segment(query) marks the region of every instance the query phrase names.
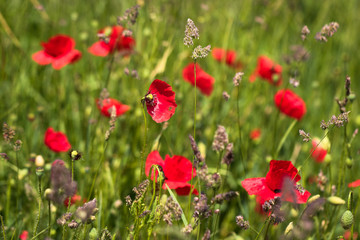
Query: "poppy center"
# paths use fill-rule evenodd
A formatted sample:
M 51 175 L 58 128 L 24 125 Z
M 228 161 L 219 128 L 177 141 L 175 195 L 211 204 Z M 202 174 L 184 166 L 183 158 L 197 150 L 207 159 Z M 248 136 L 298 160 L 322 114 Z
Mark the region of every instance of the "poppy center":
M 155 104 L 154 99 L 154 95 L 150 93 L 149 92 L 146 96 L 145 94 L 145 101 L 147 105 L 149 105 L 154 106 Z

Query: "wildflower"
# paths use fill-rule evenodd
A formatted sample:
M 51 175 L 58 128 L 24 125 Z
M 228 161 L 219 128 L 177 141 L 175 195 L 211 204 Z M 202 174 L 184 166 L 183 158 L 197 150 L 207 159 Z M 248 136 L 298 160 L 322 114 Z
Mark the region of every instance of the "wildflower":
M 192 58 L 196 60 L 196 59 L 200 58 L 204 58 L 209 54 L 211 50 L 211 46 L 209 45 L 205 46 L 207 47 L 201 47 L 200 45 L 198 46 L 194 49 L 192 54 Z
M 229 143 L 226 147 L 226 152 L 222 160 L 222 162 L 226 164 L 226 165 L 230 165 L 234 160 L 233 147 L 233 143 Z
M 155 122 L 160 123 L 169 120 L 175 112 L 177 105 L 175 101 L 175 93 L 170 85 L 165 82 L 158 79 L 155 79 L 151 84 L 148 92 L 142 100 L 146 103 L 147 111 Z
M 239 86 L 241 81 L 242 81 L 242 78 L 244 74 L 243 72 L 237 72 L 233 78 L 233 82 L 234 86 Z
M 65 152 L 69 150 L 70 150 L 71 146 L 69 142 L 68 141 L 67 136 L 63 133 L 59 131 L 60 132 L 55 132 L 50 126 L 45 133 L 44 141 L 45 145 L 49 147 L 52 151 L 57 152 Z
M 306 39 L 307 35 L 311 34 L 310 33 L 310 32 L 309 28 L 305 25 L 304 25 L 301 31 L 301 37 L 303 41 Z
M 15 132 L 7 123 L 3 123 L 3 137 L 5 141 L 5 142 L 10 143 L 13 139 L 15 136 Z
M 231 199 L 236 197 L 239 196 L 239 193 L 234 191 L 230 191 L 225 193 L 215 195 L 212 199 L 211 202 L 213 203 L 217 203 L 221 204 L 223 201 L 227 201 L 231 200 Z
M 184 43 L 184 45 L 188 46 L 188 47 L 193 45 L 193 39 L 199 39 L 199 31 L 197 27 L 195 25 L 193 21 L 189 18 L 187 19 L 187 23 L 185 31 L 185 36 L 183 41 Z
M 213 86 L 215 81 L 215 79 L 207 73 L 197 64 L 196 65 L 196 87 L 199 88 L 201 92 L 205 95 L 210 96 L 213 90 Z M 188 65 L 183 69 L 183 76 L 184 80 L 190 83 L 194 86 L 195 84 L 194 67 L 194 63 L 192 63 Z
M 265 56 L 260 56 L 258 59 L 258 63 L 256 68 L 255 70 L 249 78 L 250 82 L 254 82 L 258 76 L 272 84 L 277 86 L 281 85 L 282 81 L 282 77 L 281 75 L 282 71 L 282 67 L 279 65 L 275 63 L 269 58 Z
M 304 115 L 305 115 L 306 111 L 306 107 L 305 103 L 300 97 L 290 90 L 288 89 L 282 89 L 284 90 L 280 90 L 275 94 L 274 98 L 274 102 L 281 112 L 292 118 L 299 120 L 301 120 Z
M 178 195 L 188 195 L 192 189 L 193 194 L 197 195 L 198 193 L 196 189 L 187 182 L 191 180 L 191 178 L 196 176 L 196 169 L 192 165 L 191 161 L 184 157 L 183 156 L 175 155 L 172 158 L 168 155 L 165 156 L 165 160 L 162 159 L 158 151 L 152 151 L 148 156 L 146 160 L 145 167 L 145 172 L 147 176 L 149 176 L 152 165 L 157 165 L 161 167 L 165 176 L 165 180 L 163 185 L 163 189 L 167 189 L 166 185 L 171 189 L 175 189 Z M 154 179 L 154 175 L 155 174 L 151 173 L 151 179 Z M 158 175 L 156 171 L 155 176 L 156 180 Z
M 215 151 L 221 151 L 225 149 L 225 145 L 227 145 L 229 141 L 228 139 L 228 135 L 224 126 L 218 125 L 217 129 L 215 133 L 214 139 L 212 145 L 212 149 Z
M 320 143 L 320 139 L 316 138 L 315 137 L 312 141 L 312 149 L 310 150 L 312 158 L 317 162 L 319 163 L 323 162 L 326 156 L 328 151 L 330 148 L 330 143 L 328 138 L 324 138 Z
M 254 141 L 258 141 L 256 140 L 260 139 L 261 135 L 261 129 L 257 128 L 253 129 L 250 133 L 250 139 Z
M 267 177 L 254 178 L 244 179 L 241 183 L 249 195 L 256 195 L 260 197 L 260 202 L 262 203 L 270 199 L 274 199 L 276 197 L 281 197 L 283 194 L 283 184 L 286 178 L 290 179 L 292 184 L 292 188 L 295 193 L 295 198 L 288 196 L 284 196 L 282 200 L 287 201 L 299 203 L 305 203 L 311 194 L 307 191 L 301 192 L 296 188 L 296 184 L 301 178 L 297 170 L 290 161 L 280 160 L 270 160 L 270 169 L 266 176 Z
M 28 238 L 28 233 L 29 235 L 28 231 L 25 230 L 20 234 L 19 239 L 22 240 L 27 240 Z
M 138 16 L 138 12 L 140 7 L 139 5 L 136 5 L 126 10 L 123 16 L 118 17 L 117 20 L 118 24 L 122 26 L 126 24 L 129 25 L 134 25 Z
M 202 240 L 210 240 L 211 235 L 211 231 L 208 229 L 207 229 L 204 234 Z
M 351 232 L 352 231 L 348 230 L 343 234 L 343 238 L 338 239 L 341 240 L 345 240 L 343 239 L 347 240 L 351 239 Z M 352 239 L 356 240 L 358 236 L 358 233 L 356 232 L 353 233 L 353 237 Z
M 239 215 L 240 216 L 236 216 L 236 223 L 241 229 L 246 230 L 250 227 L 249 222 L 244 220 L 243 216 Z
M 123 54 L 123 55 L 127 55 L 131 53 L 135 44 L 135 40 L 130 36 L 124 36 L 123 33 L 125 29 L 120 26 L 115 26 L 111 27 L 107 27 L 99 31 L 100 36 L 103 38 L 98 41 L 88 48 L 88 50 L 90 53 L 96 56 L 104 57 L 117 51 Z
M 310 134 L 305 132 L 305 131 L 300 129 L 299 132 L 299 134 L 302 138 L 303 136 L 303 141 L 305 142 L 309 142 L 310 138 L 311 140 Z
M 357 180 L 348 184 L 348 187 L 355 188 L 355 187 L 359 187 L 360 185 L 360 179 Z
M 195 168 L 197 168 L 200 163 L 205 164 L 205 160 L 202 156 L 200 151 L 194 139 L 190 134 L 189 137 L 192 149 L 194 154 L 196 158 L 195 157 L 194 164 Z
M 72 180 L 70 171 L 64 166 L 64 162 L 60 160 L 57 160 L 53 162 L 51 169 L 51 191 L 48 195 L 48 198 L 54 202 L 58 204 L 59 204 L 63 203 L 65 199 L 76 194 L 77 188 L 77 183 L 73 181 Z
M 193 217 L 197 219 L 201 217 L 207 218 L 211 216 L 212 214 L 211 208 L 210 207 L 207 203 L 207 197 L 205 194 L 201 194 L 200 197 L 195 197 L 194 200 L 194 210 Z
M 107 117 L 110 117 L 111 115 L 111 111 L 112 107 L 115 107 L 116 111 L 116 117 L 118 117 L 122 115 L 129 110 L 130 110 L 130 106 L 123 104 L 115 99 L 111 98 L 106 98 L 102 100 L 102 102 L 98 99 L 96 99 L 96 103 L 98 108 L 101 112 L 101 114 Z
M 9 158 L 7 154 L 5 153 L 0 153 L 0 157 L 4 159 L 5 160 L 9 160 Z
M 86 203 L 84 203 L 84 205 L 80 207 L 76 210 L 75 215 L 84 223 L 88 221 L 89 220 L 91 220 L 93 215 L 98 211 L 97 206 L 97 202 L 95 198 L 94 199 Z
M 241 62 L 240 61 L 236 61 L 236 51 L 232 50 L 227 50 L 220 48 L 213 48 L 212 53 L 213 58 L 217 61 L 220 62 L 224 62 L 230 67 L 237 68 L 241 68 L 242 66 Z
M 226 102 L 227 101 L 228 101 L 230 97 L 230 95 L 225 91 L 224 90 L 222 95 Z
M 321 41 L 327 42 L 327 37 L 332 37 L 339 27 L 339 24 L 336 22 L 332 22 L 328 24 L 326 24 L 322 27 L 321 31 L 316 34 L 315 39 Z
M 293 86 L 295 88 L 297 88 L 300 84 L 300 83 L 297 79 L 293 78 L 290 78 L 289 80 L 289 84 Z
M 32 55 L 32 59 L 36 62 L 41 65 L 46 65 L 51 64 L 54 69 L 58 70 L 67 65 L 68 64 L 73 63 L 77 61 L 81 58 L 81 52 L 75 49 L 75 40 L 70 37 L 66 35 L 57 35 L 50 38 L 48 42 L 41 43 L 43 50 L 37 52 Z

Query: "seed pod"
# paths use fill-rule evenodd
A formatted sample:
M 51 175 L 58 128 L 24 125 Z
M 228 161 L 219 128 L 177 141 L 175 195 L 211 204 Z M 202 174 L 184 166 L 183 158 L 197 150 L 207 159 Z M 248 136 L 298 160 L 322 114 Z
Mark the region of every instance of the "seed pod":
M 290 222 L 287 227 L 286 226 L 285 233 L 283 234 L 287 235 L 292 232 L 294 227 L 293 222 Z
M 346 203 L 345 200 L 344 200 L 339 197 L 335 196 L 328 197 L 328 202 L 334 205 L 342 205 Z
M 320 195 L 318 194 L 316 195 L 315 195 L 308 199 L 308 204 L 309 204 L 318 199 L 319 197 L 320 199 Z
M 341 223 L 342 227 L 346 230 L 350 228 L 352 225 L 354 220 L 352 212 L 348 210 L 346 210 L 343 214 L 341 218 Z

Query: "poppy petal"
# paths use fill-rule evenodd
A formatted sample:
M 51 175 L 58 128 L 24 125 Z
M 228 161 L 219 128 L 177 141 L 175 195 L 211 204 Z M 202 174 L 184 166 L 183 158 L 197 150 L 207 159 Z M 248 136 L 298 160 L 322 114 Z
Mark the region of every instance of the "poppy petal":
M 73 49 L 73 50 L 66 54 L 60 57 L 54 58 L 54 60 L 52 63 L 53 68 L 57 70 L 61 70 L 60 69 L 68 64 L 72 63 L 80 59 L 81 57 L 81 53 L 77 50 Z
M 46 65 L 52 63 L 53 59 L 53 57 L 49 55 L 43 50 L 37 52 L 32 55 L 32 59 L 37 63 L 41 65 Z
M 175 155 L 172 158 L 168 155 L 166 155 L 165 159 L 164 172 L 166 177 L 169 181 L 184 182 L 191 180 L 191 178 L 196 176 L 196 172 L 195 168 L 193 168 L 191 161 L 184 157 L 183 156 Z
M 123 104 L 115 99 L 109 98 L 103 100 L 102 104 L 100 104 L 99 99 L 96 99 L 96 103 L 99 110 L 101 110 L 102 115 L 109 117 L 111 116 L 111 111 L 112 107 L 115 107 L 116 111 L 116 116 L 118 117 L 122 115 L 129 110 L 130 110 L 130 106 Z
M 357 180 L 348 184 L 348 187 L 352 187 L 352 188 L 360 186 L 360 179 Z
M 95 43 L 90 47 L 89 46 L 88 51 L 92 54 L 96 56 L 104 57 L 108 55 L 110 53 L 110 49 L 109 45 L 102 41 L 99 41 Z
M 204 95 L 210 96 L 213 90 L 213 87 L 215 80 L 212 76 L 208 74 L 202 69 L 200 67 L 197 63 L 196 66 L 196 85 L 199 89 Z M 194 86 L 195 84 L 194 68 L 194 64 L 192 63 L 188 65 L 183 69 L 183 76 L 184 80 L 190 83 Z
M 263 178 L 251 178 L 243 180 L 241 183 L 243 187 L 248 193 L 250 195 L 257 195 L 261 196 L 261 200 L 264 202 L 270 199 L 272 199 L 277 195 L 270 189 L 269 189 L 266 183 L 266 178 L 262 177 Z
M 280 111 L 286 115 L 292 118 L 299 120 L 301 120 L 304 115 L 305 115 L 306 111 L 306 106 L 304 101 L 298 96 L 295 93 L 288 89 L 284 89 L 280 90 L 275 94 L 274 99 L 275 104 Z
M 286 178 L 294 179 L 293 182 L 298 182 L 301 178 L 297 170 L 290 161 L 280 160 L 271 160 L 270 163 L 270 169 L 266 176 L 266 183 L 269 188 L 274 191 L 279 190 L 281 189 L 285 178 L 288 177 Z
M 57 152 L 65 152 L 69 150 L 70 150 L 71 146 L 65 134 L 59 131 L 59 132 L 54 131 L 52 128 L 48 128 L 46 132 L 45 131 L 44 141 L 45 145 L 47 145 L 52 151 Z
M 150 170 L 153 165 L 158 165 L 162 167 L 164 167 L 165 162 L 163 160 L 160 155 L 158 151 L 152 151 L 147 157 L 145 165 L 145 172 L 146 176 L 149 176 Z M 158 175 L 157 171 L 156 173 L 156 177 Z M 153 178 L 153 173 L 151 178 L 152 180 Z

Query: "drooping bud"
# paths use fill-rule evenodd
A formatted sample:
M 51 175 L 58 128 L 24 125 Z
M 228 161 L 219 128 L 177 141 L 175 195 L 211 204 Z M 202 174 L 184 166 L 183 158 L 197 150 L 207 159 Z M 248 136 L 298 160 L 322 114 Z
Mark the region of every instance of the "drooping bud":
M 341 218 L 341 223 L 342 227 L 346 230 L 350 228 L 352 225 L 354 221 L 354 218 L 352 212 L 348 210 L 346 210 L 343 214 Z

